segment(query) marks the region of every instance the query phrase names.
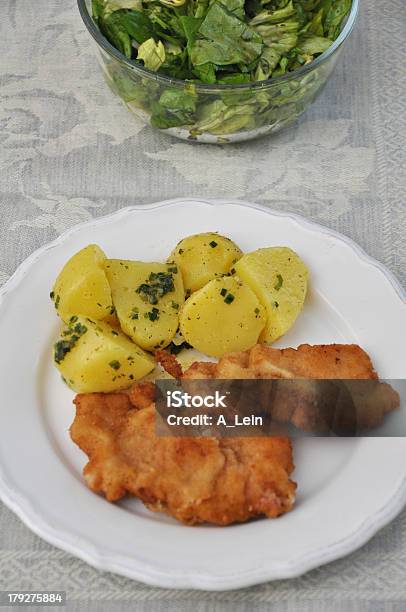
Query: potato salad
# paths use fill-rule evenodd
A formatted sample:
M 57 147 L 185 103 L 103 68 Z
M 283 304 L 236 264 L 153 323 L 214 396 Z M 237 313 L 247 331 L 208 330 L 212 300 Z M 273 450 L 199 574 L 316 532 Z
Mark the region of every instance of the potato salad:
M 77 392 L 108 392 L 129 388 L 133 382 L 151 373 L 155 367 L 154 351 L 165 349 L 174 354 L 191 347 L 209 357 L 219 358 L 226 354 L 250 349 L 259 342 L 271 344 L 290 329 L 302 309 L 307 292 L 308 270 L 298 255 L 288 247 L 272 246 L 244 254 L 233 240 L 214 232 L 186 236 L 173 249 L 166 262 L 151 262 L 126 259 L 109 259 L 98 245 L 90 244 L 72 256 L 58 275 L 50 295 L 63 326 L 54 347 L 54 362 L 67 385 Z

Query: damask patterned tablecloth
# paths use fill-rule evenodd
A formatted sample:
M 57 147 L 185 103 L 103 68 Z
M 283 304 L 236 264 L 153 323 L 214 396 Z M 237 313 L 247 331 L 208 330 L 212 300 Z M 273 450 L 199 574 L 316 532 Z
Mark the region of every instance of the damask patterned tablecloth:
M 138 123 L 107 89 L 94 59 L 92 43 L 80 20 L 74 0 L 3 0 L 0 21 L 0 196 L 1 216 L 0 239 L 0 282 L 4 282 L 31 252 L 72 225 L 135 203 L 146 203 L 179 196 L 230 196 L 258 202 L 275 209 L 300 213 L 350 236 L 406 284 L 406 8 L 404 0 L 362 0 L 360 21 L 326 90 L 298 126 L 273 137 L 246 144 L 225 146 L 197 145 L 175 140 Z M 139 610 L 260 610 L 323 610 L 406 610 L 406 511 L 357 553 L 294 580 L 276 582 L 229 593 L 211 593 L 155 589 L 118 576 L 102 573 L 37 538 L 4 506 L 0 504 L 0 589 L 66 589 L 70 610 L 124 610 L 132 606 Z M 399 331 L 399 341 L 406 341 L 405 329 Z M 385 325 L 383 313 L 376 325 Z

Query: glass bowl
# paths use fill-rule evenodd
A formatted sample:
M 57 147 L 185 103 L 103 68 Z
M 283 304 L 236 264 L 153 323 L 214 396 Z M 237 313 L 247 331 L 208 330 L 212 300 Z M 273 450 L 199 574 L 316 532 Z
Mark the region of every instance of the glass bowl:
M 114 93 L 122 100 L 129 110 L 145 123 L 184 140 L 208 143 L 226 143 L 244 141 L 275 132 L 295 122 L 300 115 L 305 112 L 321 92 L 332 72 L 345 42 L 352 31 L 358 14 L 359 0 L 353 0 L 351 11 L 341 32 L 330 48 L 311 63 L 295 71 L 276 78 L 240 85 L 205 85 L 171 78 L 151 71 L 125 58 L 99 31 L 91 16 L 91 0 L 78 0 L 78 7 L 85 26 L 97 45 L 100 64 L 107 82 Z M 165 116 L 153 109 L 162 107 L 156 103 L 164 98 L 167 111 Z

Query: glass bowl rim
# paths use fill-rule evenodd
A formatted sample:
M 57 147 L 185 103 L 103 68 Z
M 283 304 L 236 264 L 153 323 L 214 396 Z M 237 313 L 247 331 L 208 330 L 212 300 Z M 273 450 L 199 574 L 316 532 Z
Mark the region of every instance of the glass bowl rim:
M 278 84 L 294 80 L 311 72 L 330 58 L 342 45 L 347 39 L 353 30 L 359 11 L 359 0 L 352 0 L 351 10 L 344 27 L 338 37 L 327 50 L 310 63 L 292 72 L 287 73 L 281 76 L 261 81 L 254 81 L 250 83 L 238 84 L 211 84 L 197 83 L 191 80 L 176 79 L 150 70 L 129 60 L 119 51 L 101 34 L 89 12 L 85 0 L 77 0 L 80 15 L 89 33 L 96 42 L 108 55 L 112 56 L 121 63 L 126 65 L 130 70 L 142 76 L 152 79 L 168 86 L 195 87 L 196 92 L 211 93 L 218 91 L 253 90 L 268 89 Z

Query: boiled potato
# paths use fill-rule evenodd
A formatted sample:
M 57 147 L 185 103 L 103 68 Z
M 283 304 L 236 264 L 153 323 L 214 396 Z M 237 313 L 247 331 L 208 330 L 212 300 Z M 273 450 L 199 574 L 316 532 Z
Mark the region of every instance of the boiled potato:
M 304 263 L 294 251 L 286 247 L 272 247 L 261 249 L 243 256 L 235 265 L 236 272 L 241 279 L 253 290 L 260 301 L 266 309 L 267 315 L 267 324 L 261 335 L 260 340 L 267 343 L 272 343 L 288 331 L 295 321 L 303 306 L 307 291 L 308 271 Z
M 222 277 L 213 280 L 192 295 L 185 303 L 180 315 L 180 329 L 185 340 L 195 348 L 205 354 L 216 357 L 220 357 L 226 353 L 248 349 L 256 344 L 266 322 L 265 310 L 254 293 L 249 287 L 236 277 Z
M 54 348 L 54 361 L 66 383 L 77 392 L 83 393 L 96 392 L 109 392 L 130 387 L 132 382 L 146 375 L 154 369 L 154 360 L 152 356 L 142 350 L 121 332 L 116 330 L 107 323 L 80 316 L 73 316 L 68 325 L 63 330 L 59 339 Z
M 215 233 L 202 233 L 187 237 L 180 241 L 172 252 L 168 260 L 176 263 L 179 267 L 182 274 L 185 290 L 190 294 L 206 285 L 210 280 L 227 273 L 234 264 L 243 255 L 238 246 L 228 238 Z
M 105 265 L 105 270 L 112 291 L 113 301 L 122 330 L 140 346 L 147 350 L 168 346 L 175 334 L 179 323 L 179 310 L 184 301 L 184 291 L 181 273 L 175 264 L 148 263 L 136 261 L 120 260 L 106 260 Z
M 106 257 L 101 248 L 96 245 L 91 244 L 78 252 L 67 262 L 57 278 L 51 294 L 56 310 L 66 324 L 73 315 L 80 314 L 98 320 L 102 320 L 112 316 L 113 306 L 110 288 L 103 266 Z

